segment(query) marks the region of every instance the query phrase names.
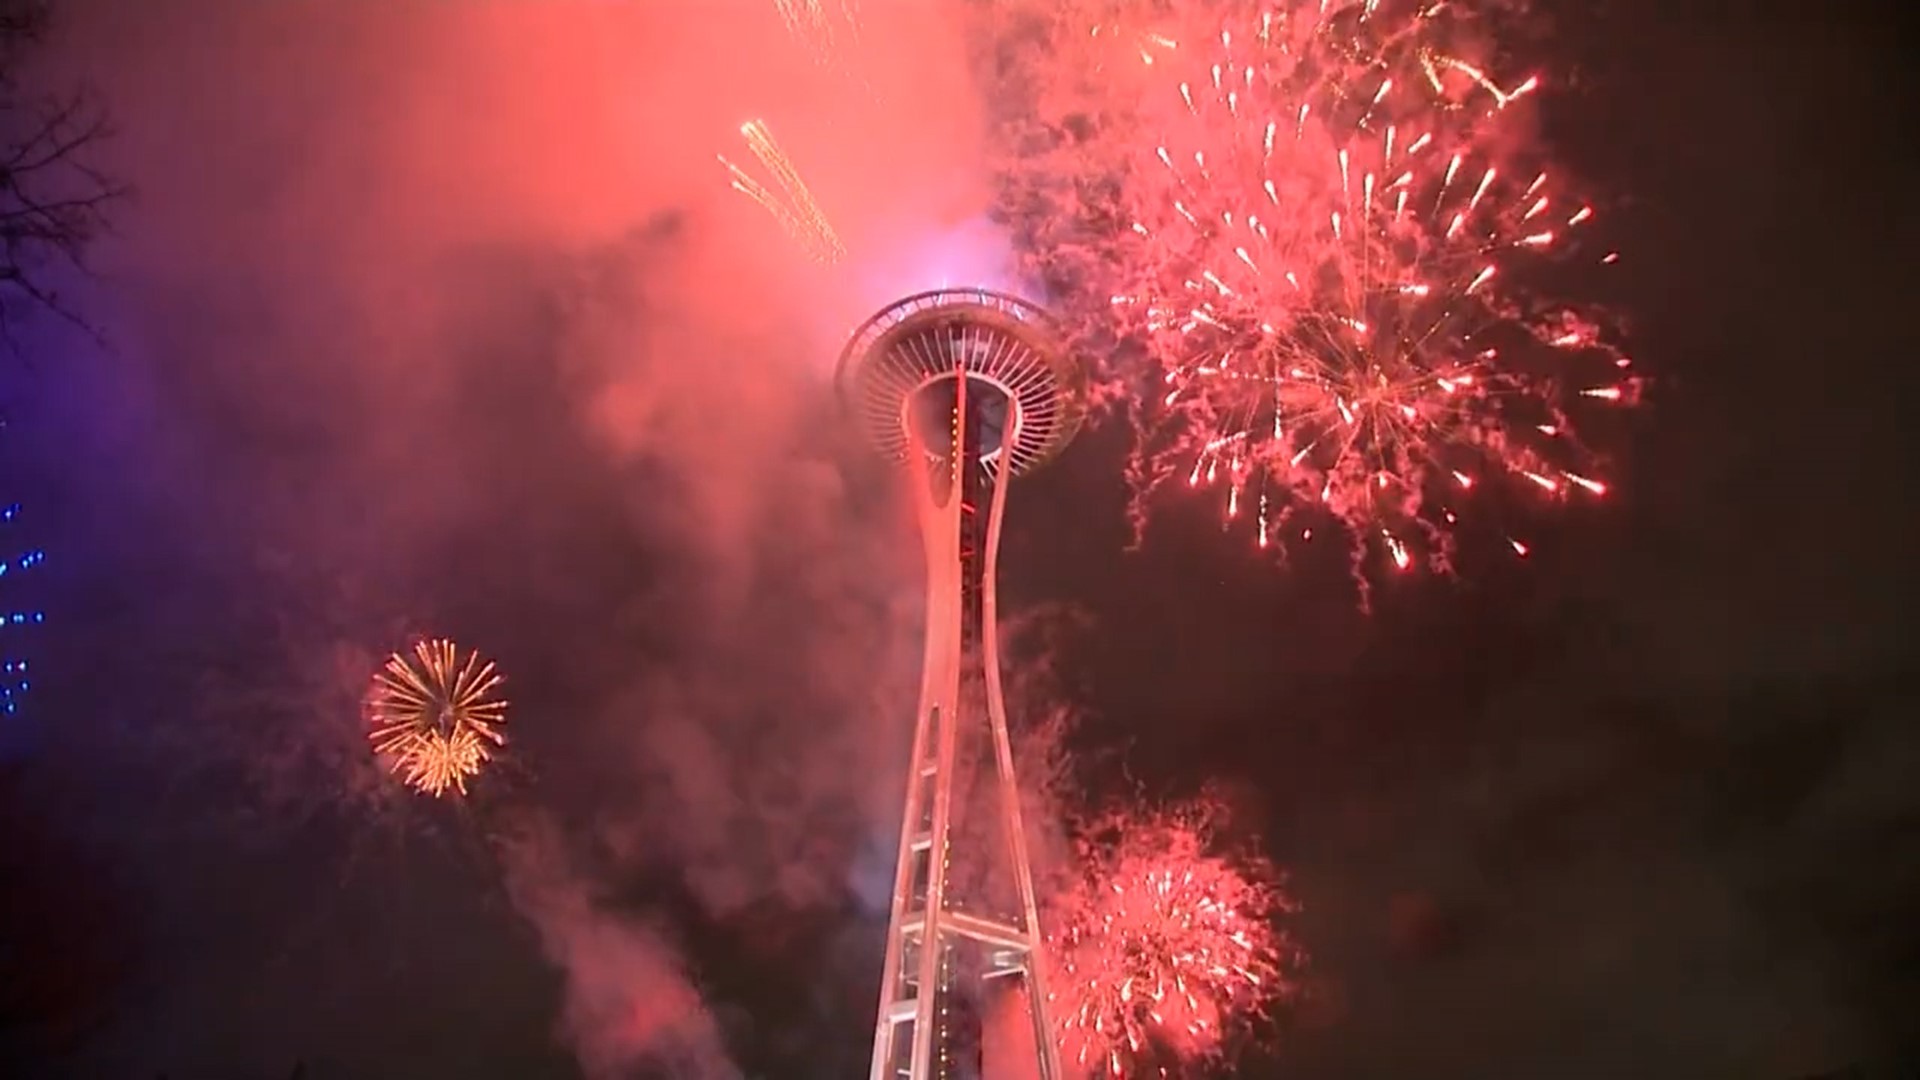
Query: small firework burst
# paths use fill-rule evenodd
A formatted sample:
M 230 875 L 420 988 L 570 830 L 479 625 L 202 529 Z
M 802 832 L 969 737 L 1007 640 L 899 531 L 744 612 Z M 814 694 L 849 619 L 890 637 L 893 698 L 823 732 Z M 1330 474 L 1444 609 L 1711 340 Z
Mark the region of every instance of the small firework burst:
M 417 641 L 411 651 L 392 654 L 371 681 L 365 704 L 373 750 L 388 762 L 391 770 L 417 791 L 439 797 L 451 790 L 465 796 L 469 779 L 477 775 L 506 741 L 503 731 L 508 703 L 495 694 L 503 680 L 493 662 L 441 638 Z
M 1574 427 L 1579 413 L 1631 399 L 1636 388 L 1604 325 L 1579 305 L 1548 300 L 1530 287 L 1549 257 L 1583 250 L 1575 241 L 1595 217 L 1591 206 L 1562 194 L 1530 156 L 1517 104 L 1541 84 L 1534 76 L 1503 85 L 1456 51 L 1462 32 L 1449 4 L 1390 2 L 1305 3 L 1219 21 L 1154 65 L 1167 108 L 1147 114 L 1162 130 L 1127 185 L 1125 234 L 1114 245 L 1113 312 L 1146 343 L 1161 386 L 1140 403 L 1142 496 L 1168 479 L 1223 486 L 1227 518 L 1254 517 L 1260 546 L 1312 534 L 1284 528 L 1291 513 L 1309 507 L 1347 526 L 1359 546 L 1375 546 L 1399 570 L 1421 561 L 1446 567 L 1457 513 L 1486 480 L 1503 480 L 1553 498 L 1606 492 Z M 1614 256 L 1587 244 L 1583 252 L 1609 264 Z
M 1083 843 L 1084 875 L 1078 884 L 1050 906 L 1048 993 L 1065 1060 L 1090 1073 L 1113 1076 L 1167 1074 L 1181 1062 L 1203 1062 L 1218 1056 L 1235 1029 L 1244 1029 L 1291 993 L 1300 955 L 1275 922 L 1292 908 L 1270 868 L 1258 859 L 1229 857 L 1216 852 L 1212 815 L 1204 806 L 1188 805 L 1165 812 L 1115 814 Z

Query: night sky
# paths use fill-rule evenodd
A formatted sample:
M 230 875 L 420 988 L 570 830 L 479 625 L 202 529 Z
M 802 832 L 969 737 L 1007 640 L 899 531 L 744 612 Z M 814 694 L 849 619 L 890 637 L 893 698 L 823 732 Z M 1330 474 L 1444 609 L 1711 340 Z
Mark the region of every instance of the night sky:
M 981 98 L 956 15 L 930 0 L 867 0 L 863 85 L 816 66 L 765 5 L 738 0 L 98 2 L 65 4 L 30 78 L 96 90 L 116 121 L 101 158 L 135 189 L 73 292 L 103 341 L 42 318 L 0 364 L 0 501 L 20 499 L 45 550 L 31 710 L 0 727 L 0 1075 L 39 1078 L 349 1078 L 834 1078 L 865 1073 L 918 645 L 919 555 L 885 480 L 839 421 L 828 378 L 844 329 L 893 297 L 949 281 L 1012 285 L 988 205 Z M 1276 569 L 1201 500 L 1170 505 L 1129 551 L 1120 428 L 1099 425 L 1012 495 L 1001 608 L 1023 619 L 1019 663 L 1052 674 L 1022 705 L 1072 710 L 1078 782 L 1095 797 L 1225 792 L 1241 832 L 1288 872 L 1309 990 L 1237 1075 L 1298 1078 L 1804 1078 L 1856 1064 L 1890 1078 L 1920 1069 L 1920 729 L 1907 629 L 1915 539 L 1905 418 L 1914 352 L 1911 44 L 1892 15 L 1861 6 L 1539 1 L 1543 51 L 1573 84 L 1543 107 L 1542 136 L 1596 191 L 1623 263 L 1593 286 L 1624 314 L 1652 389 L 1606 441 L 1615 498 L 1523 518 L 1534 557 L 1467 556 L 1457 577 L 1383 580 L 1363 613 L 1337 550 Z M 497 656 L 510 678 L 512 755 L 459 804 L 406 794 L 366 754 L 357 701 L 377 658 L 415 633 L 446 634 Z M 741 154 L 735 124 L 767 115 L 860 258 L 829 276 L 726 187 L 713 153 Z

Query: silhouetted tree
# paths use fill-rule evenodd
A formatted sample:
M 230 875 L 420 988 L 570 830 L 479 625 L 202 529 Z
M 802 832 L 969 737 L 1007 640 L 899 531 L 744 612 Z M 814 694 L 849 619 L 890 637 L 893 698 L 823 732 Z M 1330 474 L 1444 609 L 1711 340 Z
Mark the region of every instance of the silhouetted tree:
M 123 194 L 123 188 L 88 162 L 92 150 L 108 132 L 105 114 L 94 97 L 83 90 L 52 90 L 36 85 L 28 70 L 34 49 L 44 43 L 51 21 L 51 0 L 0 0 L 0 336 L 12 348 L 12 328 L 23 308 L 41 307 L 84 327 L 79 315 L 63 301 L 54 279 L 60 263 L 83 271 L 85 251 L 107 226 L 106 208 Z

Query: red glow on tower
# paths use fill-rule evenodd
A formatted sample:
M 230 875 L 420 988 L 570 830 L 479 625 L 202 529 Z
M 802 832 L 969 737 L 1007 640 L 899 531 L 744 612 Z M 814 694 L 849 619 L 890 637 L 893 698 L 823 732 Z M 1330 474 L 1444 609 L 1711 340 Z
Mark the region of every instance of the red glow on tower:
M 886 457 L 904 466 L 927 561 L 927 623 L 922 686 L 916 717 L 870 1080 L 923 1080 L 1029 1072 L 1044 1080 L 1062 1078 L 1042 990 L 1041 936 L 1022 822 L 999 666 L 995 589 L 999 534 L 1010 480 L 1050 458 L 1074 436 L 1082 417 L 1084 373 L 1061 346 L 1044 311 L 1015 298 L 983 290 L 947 290 L 908 297 L 877 314 L 854 333 L 840 360 L 842 398 L 867 436 Z M 1034 1062 L 983 1064 L 982 1021 L 1011 1002 L 1019 1001 L 1032 1022 Z

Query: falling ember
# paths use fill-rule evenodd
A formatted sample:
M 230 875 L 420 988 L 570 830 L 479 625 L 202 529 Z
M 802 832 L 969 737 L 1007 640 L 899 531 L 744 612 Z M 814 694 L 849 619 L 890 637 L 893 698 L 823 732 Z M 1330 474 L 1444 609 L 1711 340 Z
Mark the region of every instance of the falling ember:
M 1589 492 L 1596 495 L 1604 495 L 1608 490 L 1605 484 L 1573 473 L 1564 473 L 1566 479 Z
M 798 173 L 797 169 L 775 140 L 765 121 L 755 119 L 744 124 L 739 128 L 751 151 L 772 176 L 779 193 L 772 190 L 722 154 L 717 158 L 728 172 L 732 188 L 763 207 L 814 260 L 824 263 L 836 263 L 847 254 L 844 245 Z
M 1405 545 L 1390 535 L 1386 535 L 1385 540 L 1392 559 L 1396 567 L 1401 570 L 1407 569 L 1411 563 L 1411 557 Z
M 1173 476 L 1229 485 L 1227 518 L 1250 497 L 1259 508 L 1257 543 L 1286 542 L 1290 514 L 1329 513 L 1358 542 L 1382 548 L 1395 568 L 1445 564 L 1455 535 L 1442 493 L 1480 487 L 1563 495 L 1568 484 L 1603 493 L 1575 428 L 1594 399 L 1622 401 L 1606 329 L 1568 304 L 1532 292 L 1541 260 L 1576 257 L 1593 211 L 1532 160 L 1515 100 L 1542 85 L 1536 77 L 1512 83 L 1438 47 L 1459 5 L 1332 1 L 1180 35 L 1201 47 L 1163 55 L 1147 77 L 1148 158 L 1122 185 L 1117 217 L 1133 229 L 1111 232 L 1102 268 L 1129 303 L 1102 310 L 1144 342 L 1164 389 L 1137 412 L 1136 524 L 1146 515 L 1145 497 Z
M 393 653 L 373 677 L 364 703 L 372 748 L 412 788 L 437 797 L 453 790 L 465 796 L 467 780 L 478 774 L 506 739 L 502 729 L 508 703 L 494 694 L 503 680 L 493 663 L 442 638 L 418 641 L 409 652 Z
M 1048 993 L 1064 1059 L 1084 1070 L 1114 1077 L 1151 1075 L 1153 1059 L 1206 1060 L 1220 1054 L 1225 1038 L 1292 994 L 1301 957 L 1275 923 L 1293 909 L 1268 868 L 1256 860 L 1232 859 L 1216 853 L 1208 809 L 1191 805 L 1157 813 L 1112 815 L 1081 844 L 1084 877 L 1050 906 Z

